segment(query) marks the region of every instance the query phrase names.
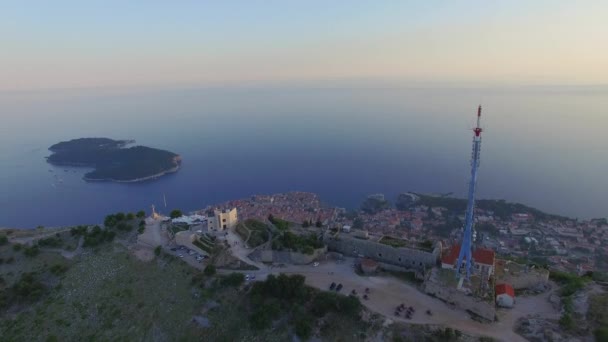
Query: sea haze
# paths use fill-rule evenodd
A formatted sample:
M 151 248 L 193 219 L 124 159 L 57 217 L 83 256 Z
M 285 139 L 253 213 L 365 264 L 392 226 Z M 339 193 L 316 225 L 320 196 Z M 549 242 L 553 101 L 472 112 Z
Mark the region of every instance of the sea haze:
M 165 213 L 174 208 L 190 211 L 211 204 L 252 195 L 291 191 L 309 191 L 319 193 L 324 201 L 336 205 L 354 209 L 369 193 L 384 193 L 392 200 L 399 192 L 410 191 L 464 194 L 467 188 L 472 132 L 477 104 L 484 105 L 482 156 L 478 187 L 480 198 L 502 198 L 527 204 L 549 212 L 583 218 L 607 216 L 608 164 L 608 88 L 446 88 L 339 84 L 331 86 L 308 84 L 301 85 L 168 89 L 73 90 L 0 93 L 0 165 L 0 226 L 25 228 L 102 222 L 106 214 L 118 211 L 150 210 L 151 203 Z M 140 144 L 180 153 L 184 159 L 181 172 L 154 181 L 136 184 L 88 183 L 81 179 L 87 169 L 54 167 L 46 163 L 47 148 L 54 143 L 80 137 L 106 137 L 118 139 L 135 139 Z M 167 197 L 168 207 L 164 207 L 163 194 Z

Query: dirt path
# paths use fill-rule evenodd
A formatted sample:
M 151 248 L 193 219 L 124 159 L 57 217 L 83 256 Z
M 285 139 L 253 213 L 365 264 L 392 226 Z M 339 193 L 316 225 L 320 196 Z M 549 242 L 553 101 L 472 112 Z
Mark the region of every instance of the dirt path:
M 161 236 L 161 222 L 156 220 L 146 219 L 146 226 L 144 231 L 142 234 L 138 235 L 137 239 L 138 243 L 154 248 L 158 246 L 163 244 L 163 240 Z
M 161 221 L 147 218 L 144 233 L 137 235 L 137 243 L 135 244 L 126 243 L 125 246 L 130 249 L 139 260 L 144 261 L 150 261 L 154 259 L 154 254 L 153 249 L 157 247 L 166 245 L 169 240 L 167 232 L 162 230 Z
M 73 251 L 68 251 L 64 250 L 61 252 L 62 256 L 68 259 L 71 259 L 81 254 L 82 252 L 82 247 L 84 242 L 84 238 L 85 237 L 81 236 L 78 242 L 77 248 Z
M 14 244 L 17 243 L 25 245 L 29 245 L 33 242 L 49 237 L 55 236 L 55 234 L 61 233 L 69 230 L 72 228 L 59 228 L 48 232 L 38 233 L 34 233 L 35 235 L 28 236 L 14 237 L 9 236 L 9 241 Z
M 248 256 L 253 250 L 245 248 L 245 242 L 241 239 L 239 235 L 232 230 L 226 230 L 227 234 L 226 239 L 230 247 L 230 250 L 233 255 L 240 260 L 245 263 L 259 268 L 263 272 L 267 272 L 269 268 L 265 264 L 251 260 Z

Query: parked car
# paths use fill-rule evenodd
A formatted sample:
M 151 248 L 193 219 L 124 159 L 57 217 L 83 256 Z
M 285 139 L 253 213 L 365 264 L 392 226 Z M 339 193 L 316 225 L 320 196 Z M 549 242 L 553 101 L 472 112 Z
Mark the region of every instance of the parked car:
M 313 267 L 315 267 L 319 266 L 319 263 L 318 262 L 314 262 Z
M 330 290 L 334 290 L 336 286 L 336 283 L 334 282 L 332 282 L 330 286 Z
M 336 291 L 340 291 L 343 287 L 343 286 L 341 283 L 337 285 L 336 290 Z

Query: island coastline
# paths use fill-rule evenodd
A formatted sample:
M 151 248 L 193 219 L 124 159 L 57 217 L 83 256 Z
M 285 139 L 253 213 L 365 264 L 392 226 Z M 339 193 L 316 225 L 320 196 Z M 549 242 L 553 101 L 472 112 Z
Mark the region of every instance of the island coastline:
M 176 166 L 172 168 L 153 175 L 148 176 L 130 180 L 105 179 L 99 179 L 87 178 L 86 175 L 82 179 L 88 182 L 104 182 L 127 183 L 136 183 L 143 182 L 156 179 L 161 177 L 165 175 L 176 173 L 181 169 L 181 157 L 179 156 L 175 158 Z
M 165 175 L 178 172 L 181 167 L 182 159 L 180 155 L 169 151 L 142 146 L 125 147 L 136 142 L 132 140 L 114 140 L 106 138 L 81 138 L 55 144 L 48 149 L 54 153 L 45 158 L 50 165 L 70 167 L 85 167 L 94 169 L 83 176 L 83 180 L 87 182 L 103 182 L 132 183 L 148 181 L 159 178 Z

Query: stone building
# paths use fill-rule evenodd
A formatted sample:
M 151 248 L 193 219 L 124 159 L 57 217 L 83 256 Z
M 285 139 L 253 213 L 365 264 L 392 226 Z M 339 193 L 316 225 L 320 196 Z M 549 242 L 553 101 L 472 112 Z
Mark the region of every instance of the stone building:
M 495 253 L 493 250 L 482 248 L 475 248 L 472 253 L 473 263 L 475 273 L 485 276 L 486 278 L 491 276 L 494 274 L 495 266 Z M 457 244 L 452 247 L 451 250 L 442 257 L 442 268 L 453 269 L 455 268 L 460 251 L 461 245 Z M 463 266 L 465 261 L 463 260 Z
M 378 263 L 373 260 L 368 258 L 365 258 L 361 260 L 360 265 L 361 270 L 363 273 L 368 275 L 376 272 L 378 268 Z
M 207 225 L 209 230 L 214 230 L 221 231 L 227 229 L 231 229 L 235 227 L 238 222 L 237 211 L 238 209 L 234 208 L 230 210 L 225 209 L 221 210 L 214 210 L 212 215 L 209 215 L 207 219 Z
M 501 307 L 511 308 L 514 304 L 515 300 L 515 294 L 514 290 L 512 286 L 508 284 L 500 284 L 495 287 L 496 300 L 496 304 Z
M 434 247 L 430 249 L 417 248 L 413 247 L 396 247 L 360 237 L 354 237 L 353 235 L 345 234 L 334 236 L 326 234 L 323 242 L 327 244 L 328 250 L 338 252 L 351 257 L 367 258 L 372 259 L 379 263 L 379 268 L 388 268 L 390 265 L 398 267 L 399 270 L 409 270 L 423 273 L 427 270 L 437 265 L 441 252 L 441 242 L 436 243 Z

